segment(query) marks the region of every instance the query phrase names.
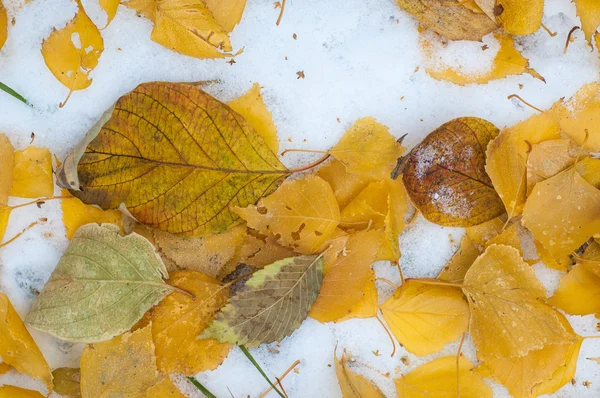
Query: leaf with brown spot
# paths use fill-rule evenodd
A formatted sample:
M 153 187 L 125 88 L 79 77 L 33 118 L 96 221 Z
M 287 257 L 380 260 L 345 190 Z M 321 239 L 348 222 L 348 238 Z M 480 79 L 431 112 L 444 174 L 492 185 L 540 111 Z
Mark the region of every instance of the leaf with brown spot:
M 490 123 L 482 119 L 472 117 L 453 119 L 432 132 L 416 147 L 409 153 L 403 172 L 403 181 L 409 196 L 415 206 L 429 221 L 442 225 L 467 227 L 483 223 L 497 217 L 504 212 L 501 201 L 496 193 L 484 168 L 485 162 L 485 150 L 488 144 L 498 133 L 498 129 Z
M 540 28 L 542 20 L 544 5 L 544 0 L 530 0 L 526 1 L 518 0 L 496 0 L 495 9 L 502 12 L 495 12 L 496 17 L 496 21 L 508 34 L 515 35 L 526 35 L 534 33 Z

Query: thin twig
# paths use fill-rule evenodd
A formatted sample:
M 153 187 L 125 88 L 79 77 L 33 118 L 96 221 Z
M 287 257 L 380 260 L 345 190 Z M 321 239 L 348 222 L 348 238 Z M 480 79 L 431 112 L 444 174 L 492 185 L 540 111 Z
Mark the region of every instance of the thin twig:
M 541 114 L 544 111 L 534 106 L 523 99 L 523 98 L 516 94 L 512 94 L 508 96 L 507 99 L 517 98 L 518 99 L 525 104 L 533 109 L 534 109 L 540 112 Z
M 596 336 L 581 336 L 582 339 L 600 339 L 600 335 Z
M 16 240 L 21 236 L 27 231 L 33 227 L 39 224 L 39 223 L 40 222 L 36 221 L 32 223 L 20 232 L 6 242 L 0 244 L 0 248 L 2 248 L 8 245 Z
M 302 167 L 294 169 L 287 170 L 291 173 L 293 173 L 305 171 L 313 168 L 317 166 L 327 160 L 330 156 L 330 154 L 326 154 L 326 155 L 314 162 Z
M 279 25 L 282 19 L 286 3 L 286 0 L 282 0 L 281 4 L 281 8 L 279 16 L 276 23 L 276 26 L 280 26 Z
M 248 350 L 244 345 L 240 345 L 239 347 L 247 358 L 248 358 L 255 367 L 272 388 L 274 390 L 283 398 L 286 398 L 281 392 L 271 381 L 266 374 L 259 365 Z
M 293 369 L 301 363 L 301 361 L 300 360 L 296 360 L 280 377 L 281 378 L 276 378 L 281 386 L 280 381 L 284 379 Z M 272 389 L 272 387 L 270 387 L 260 395 L 259 398 L 264 398 Z
M 541 26 L 551 37 L 555 37 L 557 34 L 557 32 L 553 32 L 546 26 L 542 23 Z
M 397 289 L 397 288 L 401 287 L 397 285 L 389 280 L 388 279 L 379 277 L 379 278 L 374 279 L 377 281 L 381 281 L 384 282 Z
M 398 261 L 395 261 L 393 262 L 398 269 L 401 280 L 402 285 L 404 285 L 405 281 L 404 275 L 400 265 Z
M 571 37 L 574 32 L 579 29 L 582 29 L 578 26 L 574 26 L 570 31 L 567 37 L 567 38 L 564 49 L 564 54 L 568 53 L 567 52 L 567 50 L 571 41 Z
M 0 83 L 0 89 L 10 95 L 19 100 L 27 105 L 32 105 L 25 98 L 13 89 L 1 82 Z
M 217 397 L 213 394 L 205 387 L 198 381 L 193 377 L 188 377 L 188 380 L 199 390 L 208 398 L 215 398 Z
M 13 206 L 9 206 L 10 208 L 14 210 L 15 209 L 24 207 L 39 203 L 57 199 L 76 199 L 76 197 L 72 196 L 55 196 L 51 197 L 44 197 L 36 199 L 36 200 L 17 205 Z
M 328 152 L 326 151 L 317 150 L 297 149 L 287 149 L 280 153 L 281 156 L 287 155 L 285 154 L 293 152 L 306 153 L 313 153 L 328 154 Z
M 451 287 L 462 288 L 465 286 L 462 284 L 455 283 L 449 282 L 445 282 L 432 279 L 424 278 L 409 278 L 405 280 L 408 281 L 413 281 L 419 283 L 430 285 L 448 286 Z
M 395 354 L 396 350 L 396 346 L 393 338 L 391 334 L 383 322 L 379 317 L 377 314 L 375 317 L 377 320 L 381 325 L 387 334 L 392 344 L 393 348 L 393 350 L 390 356 L 391 357 L 393 357 Z

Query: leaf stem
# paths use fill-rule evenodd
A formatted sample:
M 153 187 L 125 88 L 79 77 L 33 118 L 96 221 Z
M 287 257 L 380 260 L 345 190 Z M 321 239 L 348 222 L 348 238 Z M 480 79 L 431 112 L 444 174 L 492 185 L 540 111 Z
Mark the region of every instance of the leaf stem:
M 538 112 L 543 113 L 543 111 L 524 100 L 523 98 L 516 94 L 512 94 L 508 96 L 507 99 L 517 98 L 518 99 L 525 104 L 531 108 L 538 111 Z
M 280 13 L 276 22 L 276 26 L 280 26 L 279 25 L 281 21 L 283 16 L 286 3 L 286 0 L 282 0 L 281 4 L 281 8 Z
M 313 168 L 324 162 L 331 156 L 330 154 L 326 154 L 326 155 L 314 162 L 296 169 L 289 169 L 288 172 L 293 173 L 305 171 Z
M 422 278 L 409 278 L 405 280 L 408 281 L 412 281 L 424 284 L 446 286 L 458 288 L 463 288 L 464 286 L 465 285 L 451 282 L 447 282 L 439 281 L 434 279 Z
M 566 54 L 571 40 L 572 35 L 576 30 L 581 29 L 579 26 L 574 26 L 570 31 L 567 37 L 567 38 L 564 49 L 564 54 Z
M 401 284 L 404 285 L 405 281 L 404 275 L 399 262 L 397 261 L 393 261 L 393 263 L 398 269 L 401 281 Z
M 553 32 L 546 26 L 542 23 L 541 26 L 551 37 L 555 37 L 557 34 L 557 32 Z
M 401 286 L 394 284 L 396 283 L 391 282 L 389 279 L 380 277 L 375 279 L 377 281 L 381 281 L 386 283 L 396 289 L 397 289 Z
M 36 200 L 17 205 L 13 206 L 9 206 L 10 208 L 14 210 L 15 209 L 24 207 L 29 206 L 33 204 L 42 203 L 50 200 L 61 199 L 77 199 L 73 196 L 55 196 L 51 197 L 44 197 L 36 199 Z
M 278 383 L 281 387 L 281 380 L 283 380 L 295 367 L 301 363 L 301 361 L 300 360 L 296 360 L 279 378 L 276 378 L 278 382 Z M 259 398 L 263 398 L 274 388 L 270 387 L 260 395 Z
M 193 377 L 189 376 L 188 379 L 195 387 L 199 390 L 208 398 L 215 398 L 217 397 L 213 394 L 207 389 L 198 381 Z
M 391 357 L 395 356 L 396 348 L 395 342 L 390 332 L 385 325 L 378 315 L 374 316 L 383 328 L 387 334 L 392 344 L 393 348 L 392 352 L 390 356 Z
M 244 345 L 240 345 L 239 347 L 245 355 L 255 367 L 272 388 L 272 389 L 276 391 L 280 397 L 285 398 L 286 398 L 281 392 L 271 381 L 253 357 L 248 350 Z
M 14 90 L 8 86 L 1 82 L 0 83 L 0 89 L 8 94 L 21 101 L 27 105 L 31 105 L 24 97 Z
M 317 150 L 297 149 L 287 149 L 280 153 L 281 156 L 285 156 L 285 154 L 293 152 L 304 153 L 315 153 L 326 154 L 329 152 L 325 151 Z
M 20 232 L 7 241 L 3 243 L 0 243 L 0 248 L 2 248 L 8 245 L 16 240 L 21 236 L 27 231 L 35 226 L 39 224 L 39 223 L 37 220 L 29 225 Z
M 596 335 L 598 336 L 581 336 L 582 339 L 600 339 L 600 335 Z

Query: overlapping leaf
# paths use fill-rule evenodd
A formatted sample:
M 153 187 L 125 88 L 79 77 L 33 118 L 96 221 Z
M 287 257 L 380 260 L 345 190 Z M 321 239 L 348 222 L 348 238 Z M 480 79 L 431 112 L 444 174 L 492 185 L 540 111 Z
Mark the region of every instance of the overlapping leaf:
M 2 385 L 0 388 L 0 398 L 42 398 L 45 396 L 37 391 L 9 385 Z
M 23 151 L 16 151 L 14 154 L 14 163 L 12 187 L 9 194 L 12 196 L 27 198 L 35 198 L 53 195 L 54 189 L 51 154 L 47 148 L 28 147 Z
M 574 96 L 565 103 L 565 107 L 560 109 L 560 126 L 563 131 L 578 144 L 583 145 L 588 149 L 596 152 L 600 151 L 600 119 L 598 115 L 600 111 L 600 84 L 596 83 L 591 83 L 580 88 Z M 600 4 L 594 2 L 594 6 L 600 12 Z M 600 20 L 600 13 L 595 15 Z
M 76 368 L 58 368 L 51 371 L 54 379 L 54 391 L 62 397 L 69 398 L 77 398 L 81 397 L 80 380 L 80 369 Z
M 384 398 L 384 394 L 366 378 L 354 372 L 348 368 L 347 363 L 350 356 L 344 352 L 340 360 L 336 355 L 334 359 L 337 378 L 344 398 Z
M 65 226 L 67 238 L 71 240 L 78 228 L 84 225 L 92 223 L 101 224 L 108 223 L 117 225 L 121 229 L 123 229 L 123 214 L 116 210 L 103 210 L 94 206 L 84 204 L 78 199 L 73 197 L 65 199 L 61 201 L 61 206 L 63 213 L 63 222 Z M 72 196 L 68 190 L 62 190 L 61 196 L 66 197 Z

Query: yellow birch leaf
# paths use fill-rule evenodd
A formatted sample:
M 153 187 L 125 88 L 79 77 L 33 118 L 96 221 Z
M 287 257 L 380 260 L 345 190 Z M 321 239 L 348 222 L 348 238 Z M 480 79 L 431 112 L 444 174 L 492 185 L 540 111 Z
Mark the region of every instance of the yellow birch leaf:
M 216 22 L 227 32 L 231 32 L 235 26 L 239 23 L 246 5 L 246 0 L 204 0 L 204 2 L 212 14 Z
M 591 45 L 592 41 L 592 37 L 600 24 L 600 3 L 594 0 L 574 0 L 575 6 L 576 6 L 577 14 L 581 21 L 581 28 L 585 34 L 587 40 Z
M 456 0 L 443 1 L 435 0 L 422 0 L 418 1 L 410 0 L 396 0 L 399 7 L 412 15 L 427 27 L 447 38 L 451 40 L 470 40 L 479 41 L 484 36 L 497 28 L 496 24 L 484 14 L 474 12 L 467 7 L 463 7 L 460 1 Z
M 560 281 L 559 288 L 555 291 L 554 295 L 550 298 L 549 303 L 561 309 L 570 314 L 580 315 L 595 314 L 600 314 L 600 300 L 597 298 L 600 297 L 600 276 L 590 271 L 582 265 L 578 264 L 566 275 Z
M 226 357 L 232 346 L 213 339 L 201 339 L 197 338 L 215 317 L 215 313 L 227 302 L 229 295 L 229 289 L 224 287 L 216 280 L 195 271 L 179 271 L 173 273 L 168 281 L 169 284 L 192 294 L 193 298 L 176 291 L 168 296 L 156 306 L 147 313 L 137 326 L 143 326 L 151 324 L 152 336 L 155 345 L 156 361 L 159 371 L 165 374 L 182 373 L 186 375 L 194 375 L 202 371 L 215 369 Z
M 363 295 L 361 300 L 354 305 L 349 314 L 336 321 L 336 322 L 340 322 L 351 319 L 358 318 L 368 318 L 375 317 L 377 313 L 379 305 L 378 304 L 378 294 L 375 282 L 375 274 L 373 270 L 371 276 L 362 289 Z
M 476 247 L 482 252 L 487 242 L 491 240 L 501 233 L 505 223 L 500 217 L 498 217 L 491 220 L 481 224 L 474 226 L 469 227 L 465 229 L 466 234 Z
M 105 26 L 103 29 L 107 27 L 111 23 L 115 16 L 119 5 L 120 4 L 120 0 L 99 0 L 99 4 L 106 13 L 107 15 L 107 21 Z
M 361 191 L 365 189 L 372 179 L 366 176 L 348 172 L 346 165 L 334 158 L 333 160 L 319 169 L 317 175 L 324 180 L 331 186 L 337 201 L 341 209 L 345 208 Z
M 381 307 L 382 314 L 391 331 L 408 352 L 421 356 L 427 355 L 439 351 L 448 343 L 456 340 L 467 331 L 469 319 L 469 308 L 460 290 L 453 287 L 422 284 L 414 281 L 406 281 Z
M 492 390 L 488 387 L 483 378 L 473 371 L 474 366 L 469 360 L 461 356 L 457 364 L 456 356 L 446 356 L 435 360 L 419 367 L 406 375 L 394 380 L 398 394 L 398 398 L 453 398 L 457 397 L 474 398 L 493 398 Z
M 387 182 L 383 180 L 376 182 L 372 182 L 353 199 L 340 213 L 340 227 L 357 230 L 366 228 L 368 226 L 375 229 L 384 227 L 385 219 L 388 212 L 388 202 L 389 190 Z
M 284 182 L 277 191 L 259 201 L 258 205 L 251 205 L 245 208 L 234 208 L 235 212 L 246 221 L 248 226 L 264 235 L 272 234 L 281 236 L 279 242 L 291 247 L 304 254 L 309 254 L 318 252 L 337 227 L 340 217 L 339 208 L 330 186 L 323 180 L 316 176 L 309 176 L 303 179 Z
M 343 398 L 385 398 L 384 394 L 371 382 L 364 377 L 350 370 L 346 365 L 350 356 L 345 351 L 340 360 L 334 355 L 335 368 L 338 382 L 341 389 Z
M 0 206 L 5 206 L 8 202 L 8 198 L 13 182 L 13 171 L 15 162 L 14 155 L 14 150 L 8 138 L 4 135 L 0 134 L 0 170 L 2 170 L 2 176 L 0 179 Z M 2 235 L 0 233 L 0 240 Z M 2 7 L 0 3 L 0 8 Z
M 7 385 L 2 385 L 0 388 L 0 398 L 44 398 L 44 395 L 37 391 L 25 389 L 20 387 L 13 386 Z
M 527 156 L 529 149 L 529 144 L 533 145 L 543 141 L 560 138 L 560 131 L 557 108 L 563 105 L 559 102 L 551 109 L 540 114 L 535 115 L 530 118 L 507 129 L 502 130 L 498 136 L 490 142 L 487 148 L 485 169 L 492 182 L 494 187 L 504 204 L 510 218 L 520 215 L 526 199 L 526 172 Z
M 544 0 L 530 0 L 526 2 L 519 0 L 496 0 L 495 9 L 499 11 L 495 12 L 497 22 L 508 34 L 515 35 L 523 35 L 532 34 L 540 28 L 543 14 Z
M 484 73 L 472 74 L 468 74 L 449 66 L 442 70 L 426 68 L 426 72 L 432 77 L 437 80 L 445 80 L 459 85 L 476 84 L 484 84 L 490 81 L 504 78 L 511 75 L 518 75 L 527 73 L 536 78 L 545 81 L 543 77 L 537 73 L 534 69 L 529 67 L 529 62 L 514 46 L 514 40 L 511 36 L 504 34 L 498 33 L 494 36 L 501 45 L 493 61 L 492 69 Z M 431 51 L 425 51 L 428 55 Z
M 466 273 L 477 258 L 481 254 L 480 250 L 476 247 L 471 239 L 467 236 L 462 238 L 462 239 L 458 250 L 438 275 L 437 279 L 444 281 L 455 283 L 461 283 Z
M 567 139 L 560 139 L 558 140 L 549 140 L 533 145 L 527 159 L 527 196 L 529 196 L 535 184 L 551 177 L 564 170 L 574 164 L 579 152 L 578 147 L 574 146 L 572 141 Z
M 530 230 L 536 240 L 542 243 L 555 259 L 563 258 L 578 248 L 592 236 L 600 230 L 600 191 L 582 178 L 575 169 L 571 168 L 537 184 L 528 198 L 523 211 L 523 225 Z
M 531 237 L 529 231 L 522 226 L 520 218 L 519 216 L 498 235 L 486 243 L 485 248 L 495 244 L 498 245 L 503 245 L 512 247 L 518 250 L 521 257 L 524 257 L 523 245 L 523 241 Z M 532 265 L 538 262 L 538 260 L 525 260 L 528 264 Z
M 0 337 L 0 356 L 5 363 L 13 367 L 19 372 L 28 374 L 34 378 L 39 379 L 44 382 L 50 391 L 52 391 L 52 375 L 49 366 L 35 342 L 28 331 L 6 295 L 0 292 Z
M 7 372 L 13 368 L 9 365 L 3 362 L 0 362 L 0 374 L 3 374 Z
M 155 21 L 156 15 L 156 0 L 130 0 L 128 1 L 123 1 L 122 4 L 131 9 L 135 10 L 137 14 L 145 17 L 153 22 Z
M 0 244 L 3 240 L 6 229 L 7 228 L 10 215 L 12 208 L 7 206 L 0 206 Z
M 585 180 L 596 188 L 600 189 L 600 159 L 588 157 L 578 161 L 575 165 L 575 169 L 580 176 Z
M 52 374 L 54 378 L 54 392 L 65 398 L 77 398 L 81 397 L 80 380 L 80 369 L 74 368 L 58 368 L 53 370 Z
M 399 261 L 401 255 L 399 246 L 398 237 L 400 232 L 397 227 L 396 215 L 396 211 L 393 205 L 392 193 L 389 193 L 387 199 L 387 213 L 384 221 L 383 238 L 376 259 L 380 260 L 396 262 Z
M 348 172 L 361 175 L 375 179 L 385 179 L 389 177 L 397 162 L 405 150 L 389 132 L 387 127 L 378 123 L 374 118 L 368 117 L 359 120 L 355 122 L 334 147 L 329 150 L 330 154 L 345 165 Z
M 583 145 L 586 138 L 586 130 L 588 133 L 588 137 L 584 147 L 591 151 L 596 152 L 600 151 L 600 119 L 598 115 L 600 111 L 600 83 L 590 83 L 580 88 L 576 94 L 566 102 L 560 113 L 560 126 L 565 133 L 579 145 Z M 593 0 L 587 0 L 596 4 L 593 5 L 600 10 L 600 3 L 597 3 Z M 600 12 L 598 16 L 600 19 Z
M 546 394 L 553 394 L 566 384 L 572 381 L 575 375 L 577 363 L 583 339 L 578 338 L 577 342 L 571 345 L 566 355 L 565 363 L 557 369 L 554 372 L 551 379 L 534 386 L 532 393 L 533 396 L 538 396 Z
M 1 50 L 3 46 L 6 41 L 8 34 L 8 21 L 7 12 L 1 1 L 0 2 L 0 48 Z
M 68 190 L 63 189 L 61 195 L 71 198 L 61 200 L 61 206 L 63 213 L 63 220 L 66 230 L 66 236 L 70 241 L 78 228 L 86 224 L 92 223 L 101 224 L 108 223 L 117 225 L 123 232 L 123 215 L 120 211 L 114 210 L 102 210 L 101 208 L 85 204 L 70 194 Z
M 470 333 L 477 350 L 483 358 L 492 355 L 500 357 L 522 356 L 535 349 L 540 349 L 549 344 L 560 344 L 573 342 L 572 334 L 562 324 L 558 314 L 554 309 L 545 303 L 545 288 L 537 279 L 532 268 L 522 260 L 517 249 L 501 245 L 491 245 L 473 264 L 466 274 L 463 283 L 463 291 L 467 297 L 471 311 Z
M 164 378 L 146 391 L 146 398 L 185 398 L 186 396 L 180 392 L 180 391 L 171 380 L 169 377 L 164 377 Z
M 100 343 L 88 344 L 83 351 L 81 359 L 81 372 L 80 381 L 82 398 L 93 398 L 102 396 L 111 397 L 145 398 L 145 393 L 147 389 L 155 385 L 159 380 L 155 359 L 151 328 L 149 326 L 132 332 L 117 336 L 110 340 Z
M 273 153 L 279 153 L 279 141 L 277 135 L 277 130 L 274 124 L 271 113 L 267 108 L 260 92 L 260 84 L 254 83 L 251 89 L 246 93 L 240 97 L 231 101 L 227 104 L 230 108 L 239 114 L 253 127 L 256 132 L 262 136 L 266 143 Z M 217 0 L 212 0 L 226 5 L 227 1 Z M 245 4 L 245 0 L 242 0 Z
M 13 171 L 13 181 L 9 196 L 14 196 L 26 198 L 35 198 L 53 195 L 54 189 L 52 166 L 52 159 L 49 150 L 44 148 L 29 147 L 23 151 L 16 151 L 14 155 L 15 165 Z
M 347 255 L 346 246 L 350 235 L 338 228 L 334 232 L 330 238 L 325 245 L 328 248 L 323 252 L 324 266 L 324 274 L 325 276 L 337 262 L 341 256 Z
M 559 271 L 566 272 L 568 268 L 569 260 L 569 256 L 564 256 L 558 259 L 554 258 L 552 254 L 546 249 L 542 243 L 537 240 L 533 240 L 535 245 L 537 254 L 540 260 L 548 267 Z
M 76 0 L 78 11 L 73 20 L 60 30 L 54 29 L 48 38 L 42 42 L 42 52 L 46 65 L 57 79 L 70 90 L 67 101 L 73 91 L 87 88 L 93 82 L 88 76 L 96 66 L 104 48 L 104 43 L 101 35 L 97 27 L 88 17 L 80 1 Z
M 355 306 L 363 297 L 363 288 L 372 275 L 371 265 L 375 260 L 381 241 L 381 231 L 361 231 L 350 236 L 343 250 L 337 253 L 337 256 L 325 257 L 324 260 L 335 259 L 333 264 L 326 263 L 324 268 L 325 276 L 318 296 L 310 311 L 309 316 L 322 323 L 326 322 L 335 321 L 349 314 Z

